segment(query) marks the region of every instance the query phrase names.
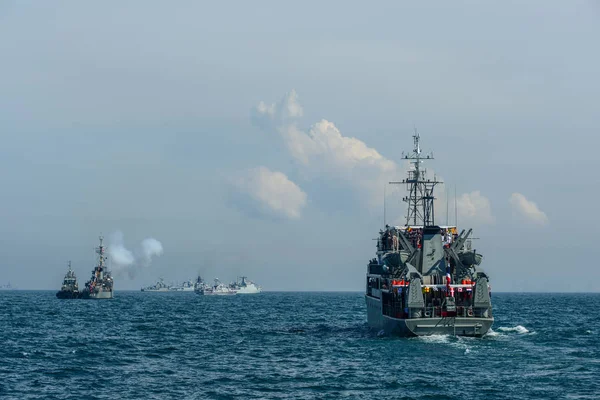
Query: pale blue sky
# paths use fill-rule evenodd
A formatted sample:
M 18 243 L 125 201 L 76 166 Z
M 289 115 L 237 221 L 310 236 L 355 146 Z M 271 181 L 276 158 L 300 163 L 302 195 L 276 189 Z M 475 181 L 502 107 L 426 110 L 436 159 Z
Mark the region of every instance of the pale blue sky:
M 0 0 L 0 285 L 9 281 L 20 288 L 57 289 L 70 258 L 82 284 L 91 272 L 97 235 L 122 231 L 126 246 L 133 249 L 147 236 L 161 240 L 165 253 L 133 278 L 118 278 L 116 289 L 135 289 L 163 275 L 168 281 L 192 278 L 198 273 L 227 280 L 243 272 L 270 290 L 362 290 L 366 261 L 374 256 L 374 238 L 382 223 L 381 184 L 389 176 L 402 172 L 401 151 L 411 150 L 413 125 L 421 132 L 424 149 L 433 150 L 437 159 L 430 165 L 465 202 L 460 209 L 474 214 L 458 220 L 473 225 L 495 291 L 600 291 L 596 242 L 599 156 L 600 96 L 600 4 L 595 1 L 434 2 L 416 5 L 398 2 L 216 2 L 89 2 L 67 1 L 44 2 Z M 399 217 L 398 190 L 388 189 L 389 218 Z M 294 103 L 303 114 L 281 119 L 281 107 Z M 536 204 L 538 211 L 510 199 L 514 192 Z M 256 109 L 261 101 L 274 112 L 258 115 Z M 359 159 L 367 151 L 382 158 Z

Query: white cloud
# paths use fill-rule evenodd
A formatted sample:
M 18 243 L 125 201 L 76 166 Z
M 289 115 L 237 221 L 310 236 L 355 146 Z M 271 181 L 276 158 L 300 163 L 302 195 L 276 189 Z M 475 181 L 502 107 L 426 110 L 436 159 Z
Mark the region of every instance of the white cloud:
M 492 214 L 491 209 L 491 204 L 489 199 L 481 194 L 480 191 L 474 191 L 470 193 L 464 193 L 456 200 L 458 212 L 458 223 L 462 225 L 467 224 L 490 224 L 495 222 L 495 218 Z
M 142 241 L 141 246 L 141 262 L 145 265 L 149 265 L 153 257 L 162 255 L 164 251 L 161 242 L 153 238 L 147 238 Z
M 298 101 L 297 93 L 293 89 L 277 104 L 266 105 L 263 101 L 255 108 L 253 115 L 256 125 L 276 131 L 282 137 L 289 152 L 302 166 L 302 172 L 309 179 L 326 175 L 331 179 L 343 181 L 359 192 L 372 206 L 380 208 L 382 203 L 382 193 L 384 183 L 390 180 L 400 179 L 404 174 L 397 164 L 381 155 L 376 149 L 370 147 L 361 140 L 351 137 L 344 136 L 334 123 L 324 119 L 316 123 L 306 132 L 298 128 L 296 119 L 303 115 L 303 110 Z
M 251 169 L 246 172 L 243 177 L 235 180 L 234 184 L 237 189 L 251 198 L 259 211 L 278 216 L 294 219 L 300 218 L 302 210 L 307 202 L 307 195 L 293 182 L 284 174 L 276 171 L 272 171 L 262 165 L 261 167 Z
M 510 203 L 514 210 L 531 222 L 541 225 L 545 225 L 549 222 L 546 214 L 538 208 L 538 206 L 533 202 L 529 200 L 523 195 L 519 193 L 513 193 L 509 199 L 509 203 Z
M 297 119 L 303 115 L 303 109 L 299 103 L 297 93 L 293 90 L 279 102 L 268 105 L 263 102 L 259 103 L 253 113 L 255 123 L 264 129 L 276 132 L 283 140 L 288 151 L 300 164 L 302 175 L 308 179 L 324 177 L 332 181 L 343 182 L 349 187 L 374 210 L 381 210 L 383 202 L 383 188 L 390 181 L 402 180 L 411 164 L 401 165 L 385 157 L 376 150 L 357 138 L 345 136 L 334 123 L 324 119 L 314 124 L 306 132 L 298 127 Z M 461 195 L 457 200 L 459 222 L 474 224 L 487 224 L 496 221 L 491 212 L 490 201 L 478 191 Z M 445 193 L 438 188 L 436 197 L 443 197 L 437 201 L 436 223 L 443 223 L 446 219 Z M 388 208 L 395 203 L 390 196 L 404 196 L 405 185 L 388 189 Z M 404 225 L 405 217 L 398 213 L 396 222 L 401 221 Z M 432 179 L 435 173 L 428 168 L 428 174 Z M 406 210 L 401 204 L 398 208 Z
M 303 109 L 298 100 L 298 96 L 296 91 L 293 89 L 288 93 L 286 94 L 278 104 L 273 103 L 267 106 L 264 102 L 260 102 L 257 108 L 258 115 L 266 115 L 271 118 L 284 119 L 301 117 L 303 114 Z

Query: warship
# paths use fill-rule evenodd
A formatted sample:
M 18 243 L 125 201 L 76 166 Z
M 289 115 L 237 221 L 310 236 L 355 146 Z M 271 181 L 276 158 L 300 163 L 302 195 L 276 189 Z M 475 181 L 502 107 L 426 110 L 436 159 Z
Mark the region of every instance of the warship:
M 113 279 L 110 272 L 105 265 L 106 258 L 105 253 L 106 249 L 103 245 L 103 236 L 99 236 L 100 244 L 96 249 L 96 253 L 98 254 L 98 262 L 94 269 L 93 268 L 91 279 L 85 283 L 85 288 L 82 293 L 82 298 L 87 299 L 113 299 Z
M 170 290 L 170 286 L 164 283 L 164 282 L 163 278 L 161 278 L 153 285 L 141 288 L 142 293 L 143 292 L 166 292 Z
M 262 288 L 253 282 L 249 280 L 245 276 L 241 276 L 241 282 L 239 279 L 235 282 L 230 285 L 231 288 L 236 291 L 237 294 L 256 294 L 262 292 Z
M 81 297 L 81 294 L 79 290 L 77 281 L 76 276 L 74 272 L 71 267 L 71 260 L 68 263 L 68 270 L 65 276 L 60 290 L 56 293 L 56 297 L 60 299 L 77 299 Z
M 13 286 L 12 286 L 10 282 L 6 283 L 8 284 L 0 285 L 0 290 L 17 290 L 17 288 Z
M 237 291 L 230 287 L 220 282 L 219 278 L 215 278 L 213 287 L 206 284 L 198 285 L 196 291 L 195 289 L 196 294 L 203 295 L 233 295 L 237 294 Z
M 380 230 L 377 240 L 377 256 L 368 263 L 366 281 L 366 300 L 368 325 L 380 333 L 399 336 L 450 335 L 482 337 L 490 329 L 494 321 L 492 310 L 489 277 L 480 266 L 483 256 L 472 249 L 472 229 L 458 233 L 457 226 L 439 226 L 434 223 L 434 188 L 441 183 L 435 177 L 428 180 L 426 170 L 421 166 L 424 161 L 433 159 L 433 154 L 421 155 L 419 133 L 413 134 L 414 148 L 410 154 L 403 154 L 402 158 L 411 164 L 406 180 L 388 183 L 406 185 L 408 195 L 402 199 L 408 204 L 405 226 L 390 226 L 384 223 L 385 229 Z
M 209 288 L 210 288 L 210 286 L 204 282 L 203 278 L 199 275 L 197 278 L 196 282 L 194 284 L 194 290 L 196 294 L 203 294 L 203 291 Z
M 182 292 L 190 291 L 194 291 L 194 284 L 195 283 L 190 280 L 188 280 L 177 286 L 172 286 L 168 289 L 171 291 Z

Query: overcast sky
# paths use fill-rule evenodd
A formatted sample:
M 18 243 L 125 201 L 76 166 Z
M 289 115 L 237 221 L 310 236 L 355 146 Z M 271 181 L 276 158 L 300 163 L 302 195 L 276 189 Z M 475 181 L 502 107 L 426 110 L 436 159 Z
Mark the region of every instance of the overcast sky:
M 27 289 L 58 289 L 71 259 L 81 287 L 91 274 L 98 234 L 102 233 L 113 249 L 127 248 L 136 260 L 126 269 L 115 267 L 116 289 L 137 289 L 162 277 L 167 281 L 218 277 L 226 281 L 244 273 L 268 290 L 363 290 L 367 260 L 375 256 L 375 238 L 383 223 L 384 182 L 403 179 L 406 168 L 399 157 L 411 149 L 414 126 L 421 133 L 423 150 L 434 152 L 435 158 L 427 167 L 445 182 L 438 193 L 437 223 L 446 224 L 446 190 L 452 222 L 456 189 L 459 228 L 475 228 L 475 246 L 481 253 L 494 291 L 600 291 L 598 233 L 600 90 L 600 3 L 593 1 L 430 2 L 416 5 L 405 2 L 269 2 L 27 1 L 0 0 L 0 283 Z M 402 187 L 387 187 L 387 222 L 403 224 Z M 158 239 L 164 252 L 147 263 L 140 258 L 143 240 Z

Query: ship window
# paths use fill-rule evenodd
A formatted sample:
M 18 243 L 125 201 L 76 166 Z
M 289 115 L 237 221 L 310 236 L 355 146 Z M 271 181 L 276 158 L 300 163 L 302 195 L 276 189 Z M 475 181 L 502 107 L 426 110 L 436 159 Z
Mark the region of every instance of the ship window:
M 368 280 L 368 287 L 370 288 L 379 289 L 379 279 L 374 277 L 369 277 Z

